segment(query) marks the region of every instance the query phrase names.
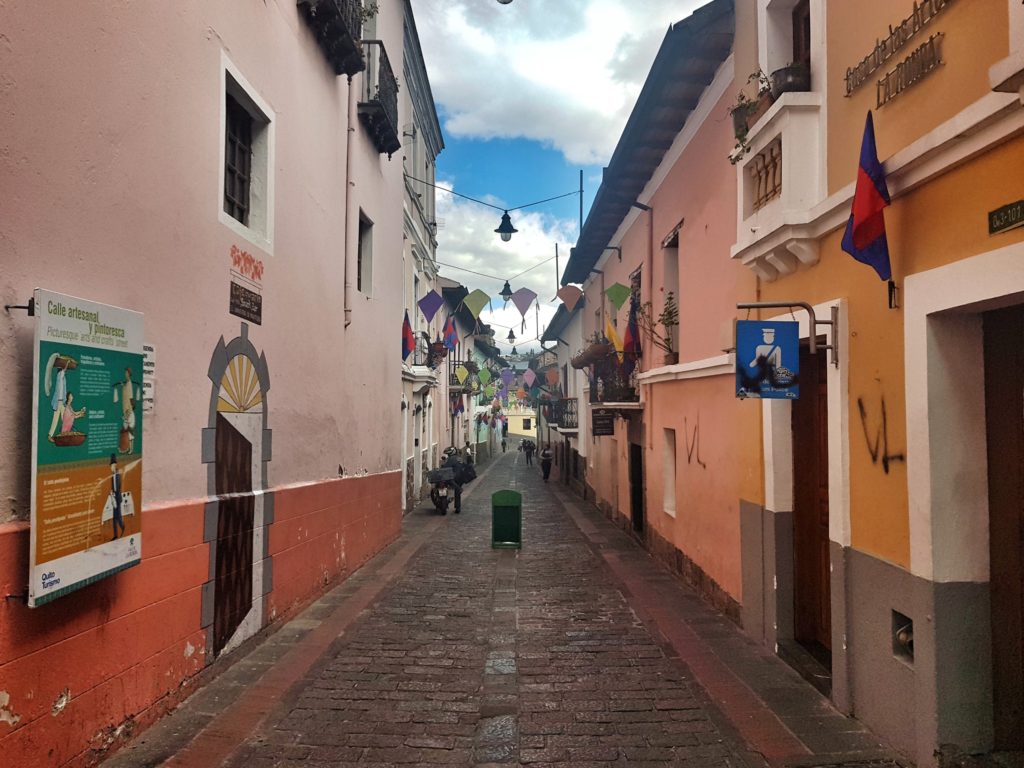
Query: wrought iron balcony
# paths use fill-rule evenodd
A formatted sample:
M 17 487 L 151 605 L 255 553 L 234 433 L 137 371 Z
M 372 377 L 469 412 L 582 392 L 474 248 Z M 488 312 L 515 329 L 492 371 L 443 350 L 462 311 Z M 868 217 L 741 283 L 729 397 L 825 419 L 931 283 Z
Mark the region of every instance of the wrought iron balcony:
M 560 430 L 573 430 L 578 429 L 578 402 L 577 398 L 563 398 L 553 402 L 552 407 L 552 423 L 557 425 Z
M 313 31 L 320 48 L 336 75 L 346 74 L 350 79 L 355 74 L 364 70 L 366 65 L 362 49 L 359 43 L 362 33 L 362 0 L 296 0 L 298 5 L 307 23 Z
M 595 382 L 591 385 L 589 403 L 639 403 L 639 391 L 636 378 L 636 372 L 627 377 L 619 369 L 610 369 L 599 370 Z
M 365 84 L 364 92 L 358 106 L 359 116 L 369 132 L 379 152 L 387 153 L 389 157 L 401 147 L 398 129 L 398 83 L 391 66 L 383 42 L 379 40 L 364 41 L 367 59 L 367 72 L 364 78 Z

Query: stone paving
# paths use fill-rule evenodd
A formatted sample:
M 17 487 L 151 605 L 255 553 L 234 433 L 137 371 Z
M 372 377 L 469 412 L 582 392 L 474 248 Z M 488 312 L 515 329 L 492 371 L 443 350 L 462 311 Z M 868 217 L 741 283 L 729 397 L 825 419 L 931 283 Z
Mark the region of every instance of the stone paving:
M 725 619 L 711 611 L 625 535 L 554 482 L 543 483 L 538 466 L 526 467 L 522 453 L 499 454 L 465 492 L 462 515 L 435 516 L 424 508 L 407 517 L 400 545 L 409 539 L 394 573 L 387 577 L 386 562 L 397 557 L 394 546 L 299 618 L 299 635 L 278 632 L 266 645 L 272 659 L 311 657 L 295 679 L 264 691 L 267 706 L 245 721 L 245 685 L 228 695 L 216 690 L 230 684 L 232 669 L 193 698 L 218 696 L 226 714 L 188 722 L 192 699 L 134 747 L 108 761 L 109 766 L 189 765 L 271 768 L 406 765 L 652 766 L 681 765 L 755 768 L 766 765 L 894 765 L 897 760 L 855 722 L 834 712 L 825 700 L 776 659 L 761 652 Z M 497 551 L 490 546 L 490 494 L 505 487 L 523 493 L 523 549 Z M 721 644 L 742 672 L 722 668 L 710 644 Z M 750 679 L 738 684 L 731 676 L 743 672 Z M 672 603 L 680 615 L 658 609 Z M 308 645 L 320 632 L 322 647 Z

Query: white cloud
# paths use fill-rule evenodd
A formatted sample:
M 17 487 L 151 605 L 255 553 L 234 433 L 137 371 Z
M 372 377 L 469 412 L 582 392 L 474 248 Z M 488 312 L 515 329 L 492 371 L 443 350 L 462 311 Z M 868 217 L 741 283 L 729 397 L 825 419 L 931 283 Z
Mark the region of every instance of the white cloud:
M 446 222 L 438 237 L 437 259 L 442 274 L 463 284 L 470 290 L 479 288 L 492 297 L 492 311 L 485 309 L 481 316 L 482 321 L 494 326 L 496 340 L 503 341 L 511 327 L 518 339 L 525 339 L 527 348 L 537 349 L 538 323 L 536 305 L 530 308 L 525 317 L 525 332 L 522 327 L 524 319 L 511 302 L 504 308 L 500 294 L 504 280 L 509 280 L 511 289 L 529 288 L 537 294 L 540 307 L 539 327 L 541 334 L 556 310 L 551 303 L 557 289 L 555 247 L 558 243 L 560 269 L 564 269 L 578 222 L 559 219 L 543 213 L 520 211 L 509 214 L 518 232 L 506 243 L 493 231 L 500 222 L 502 212 L 447 194 L 439 188 L 436 203 L 438 217 Z
M 707 0 L 587 0 L 515 0 L 509 5 L 500 5 L 492 0 L 414 0 L 414 8 L 434 97 L 448 116 L 443 130 L 455 138 L 522 138 L 535 140 L 561 151 L 570 164 L 605 164 L 609 158 L 669 25 L 687 16 Z

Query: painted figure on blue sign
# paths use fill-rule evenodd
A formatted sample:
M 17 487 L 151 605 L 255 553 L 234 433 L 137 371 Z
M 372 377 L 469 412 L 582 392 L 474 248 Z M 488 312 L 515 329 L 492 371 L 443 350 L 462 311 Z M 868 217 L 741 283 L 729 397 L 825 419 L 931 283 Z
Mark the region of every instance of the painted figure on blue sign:
M 113 536 L 111 541 L 115 540 L 124 532 L 125 528 L 122 515 L 122 477 L 117 464 L 117 458 L 116 454 L 111 454 L 110 460 L 111 480 L 111 499 L 113 503 L 113 513 L 112 520 Z
M 796 374 L 783 364 L 782 347 L 775 342 L 776 329 L 772 327 L 761 327 L 762 342 L 754 347 L 753 359 L 748 362 L 745 368 L 753 370 L 748 373 L 738 369 L 742 396 L 764 396 L 768 393 L 790 390 L 796 383 Z M 787 397 L 795 397 L 795 391 L 785 393 Z
M 760 367 L 761 373 L 760 379 L 770 378 L 773 372 L 782 365 L 782 357 L 781 348 L 774 343 L 775 329 L 762 327 L 762 335 L 763 343 L 755 347 L 755 356 L 748 366 L 752 368 Z

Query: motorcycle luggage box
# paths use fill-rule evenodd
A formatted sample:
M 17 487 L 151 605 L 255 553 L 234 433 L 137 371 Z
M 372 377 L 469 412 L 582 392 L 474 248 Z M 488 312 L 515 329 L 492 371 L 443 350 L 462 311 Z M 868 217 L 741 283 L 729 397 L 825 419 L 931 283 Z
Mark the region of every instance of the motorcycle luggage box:
M 432 484 L 444 481 L 451 482 L 454 478 L 454 469 L 450 467 L 443 467 L 438 469 L 432 470 L 427 473 L 427 481 Z

